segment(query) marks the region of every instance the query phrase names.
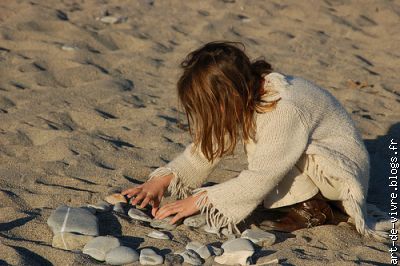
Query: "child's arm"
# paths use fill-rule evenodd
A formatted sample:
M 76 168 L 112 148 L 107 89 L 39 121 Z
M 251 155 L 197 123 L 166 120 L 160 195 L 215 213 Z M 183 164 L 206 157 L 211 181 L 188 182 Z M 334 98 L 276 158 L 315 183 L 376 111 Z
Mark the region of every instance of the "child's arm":
M 149 175 L 149 180 L 158 177 L 170 175 L 172 174 L 172 178 L 167 189 L 171 194 L 180 198 L 185 198 L 192 194 L 192 189 L 199 188 L 209 175 L 215 168 L 221 158 L 216 158 L 213 162 L 209 162 L 200 149 L 193 149 L 194 145 L 192 142 L 185 149 L 185 150 L 174 159 L 166 165 L 155 170 Z
M 292 104 L 281 101 L 273 111 L 262 114 L 257 121 L 259 124 L 257 135 L 258 136 L 257 145 L 254 154 L 249 160 L 249 165 L 248 169 L 241 172 L 237 177 L 211 187 L 201 188 L 194 191 L 194 197 L 199 193 L 205 192 L 197 199 L 196 204 L 201 212 L 207 214 L 207 222 L 212 226 L 219 228 L 227 226 L 230 231 L 234 229 L 237 231 L 236 224 L 245 219 L 294 166 L 305 150 L 308 142 L 309 134 L 308 126 L 299 110 Z

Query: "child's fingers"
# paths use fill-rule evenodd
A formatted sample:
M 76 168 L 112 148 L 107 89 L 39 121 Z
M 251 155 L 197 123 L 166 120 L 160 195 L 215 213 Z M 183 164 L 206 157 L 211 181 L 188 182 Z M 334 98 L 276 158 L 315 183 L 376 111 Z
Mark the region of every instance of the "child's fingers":
M 146 195 L 146 193 L 142 191 L 143 192 L 140 192 L 132 202 L 131 204 L 134 205 L 138 204 L 138 202 L 142 201 L 143 197 L 144 199 Z
M 141 191 L 141 186 L 136 187 L 130 188 L 121 192 L 121 195 L 128 195 L 128 197 L 131 197 L 136 194 L 140 191 Z
M 158 212 L 158 207 L 153 207 L 152 210 L 152 216 L 155 217 L 157 212 Z
M 178 213 L 182 211 L 180 207 L 171 207 L 166 209 L 165 208 L 165 212 L 164 210 L 159 216 L 158 219 L 163 219 L 174 214 Z
M 140 206 L 141 208 L 145 208 L 149 202 L 150 202 L 151 198 L 148 194 L 146 197 L 142 202 Z
M 183 213 L 182 212 L 178 212 L 180 213 L 177 213 L 169 223 L 172 224 L 176 223 L 176 222 L 184 217 Z

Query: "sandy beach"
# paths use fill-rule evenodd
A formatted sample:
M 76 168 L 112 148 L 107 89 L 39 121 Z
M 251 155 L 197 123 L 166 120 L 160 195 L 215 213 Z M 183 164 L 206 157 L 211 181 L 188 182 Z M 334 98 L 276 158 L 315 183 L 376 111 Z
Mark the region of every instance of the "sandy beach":
M 186 54 L 209 41 L 226 40 L 243 42 L 251 59 L 264 57 L 276 71 L 306 78 L 327 89 L 346 107 L 361 133 L 370 154 L 372 168 L 368 201 L 386 212 L 390 210 L 389 164 L 392 151 L 388 149 L 389 140 L 400 136 L 400 50 L 400 2 L 387 0 L 262 1 L 228 0 L 194 1 L 160 0 L 67 0 L 63 1 L 25 0 L 0 2 L 0 265 L 102 265 L 79 253 L 52 247 L 52 233 L 46 222 L 52 211 L 62 204 L 77 207 L 96 202 L 117 188 L 125 188 L 144 182 L 151 171 L 174 159 L 190 141 L 185 116 L 179 107 L 176 92 L 176 82 L 180 74 L 179 64 Z M 360 236 L 351 225 L 343 223 L 299 230 L 291 234 L 276 233 L 277 242 L 257 254 L 255 263 L 260 264 L 277 257 L 281 265 L 391 265 L 388 245 Z M 124 244 L 135 248 L 154 247 L 163 255 L 184 249 L 187 239 L 210 243 L 222 243 L 226 239 L 180 226 L 173 232 L 174 241 L 159 241 L 145 237 L 150 228 L 110 214 L 103 214 L 99 220 L 101 234 L 118 236 Z M 210 178 L 210 182 L 222 182 L 237 175 L 247 165 L 243 150 L 238 149 L 237 153 L 224 159 Z

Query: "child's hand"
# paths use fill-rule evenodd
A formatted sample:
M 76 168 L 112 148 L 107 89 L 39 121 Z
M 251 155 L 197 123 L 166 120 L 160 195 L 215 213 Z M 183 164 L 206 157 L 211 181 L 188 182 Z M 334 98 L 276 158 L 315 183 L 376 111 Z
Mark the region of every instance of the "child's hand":
M 130 203 L 135 206 L 141 202 L 140 207 L 143 208 L 150 203 L 152 206 L 152 215 L 155 216 L 164 193 L 167 189 L 169 184 L 173 177 L 172 173 L 171 175 L 159 177 L 155 177 L 143 184 L 123 191 L 120 194 L 125 195 L 129 198 L 135 196 L 134 200 Z
M 155 218 L 158 219 L 163 219 L 171 215 L 176 214 L 170 222 L 170 224 L 172 224 L 181 219 L 195 214 L 200 211 L 199 210 L 195 203 L 198 197 L 199 196 L 190 196 L 190 197 L 167 204 L 161 207 L 156 214 Z

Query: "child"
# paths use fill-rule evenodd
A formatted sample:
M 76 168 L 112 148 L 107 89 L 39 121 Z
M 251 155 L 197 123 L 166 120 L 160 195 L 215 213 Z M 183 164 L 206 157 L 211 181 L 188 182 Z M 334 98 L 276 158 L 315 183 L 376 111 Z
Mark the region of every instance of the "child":
M 183 73 L 177 84 L 179 99 L 186 112 L 193 141 L 182 153 L 166 165 L 155 170 L 145 184 L 121 192 L 129 197 L 136 196 L 131 204 L 152 205 L 152 213 L 157 220 L 173 215 L 171 223 L 199 212 L 206 214 L 207 225 L 220 229 L 226 226 L 230 232 L 240 232 L 237 224 L 245 219 L 262 202 L 265 209 L 293 206 L 290 214 L 270 226 L 287 231 L 326 223 L 332 214 L 326 200 L 341 202 L 344 210 L 354 221 L 356 229 L 363 235 L 376 235 L 365 223 L 366 211 L 366 199 L 369 177 L 369 157 L 359 133 L 349 115 L 337 100 L 327 91 L 304 79 L 273 72 L 271 66 L 263 60 L 251 62 L 242 49 L 232 42 L 211 42 L 190 53 L 182 63 Z M 237 177 L 213 186 L 200 188 L 202 184 L 213 170 L 223 156 L 231 154 L 239 140 L 243 141 L 248 160 L 248 169 L 242 171 Z M 159 204 L 166 190 L 181 199 L 159 208 Z

